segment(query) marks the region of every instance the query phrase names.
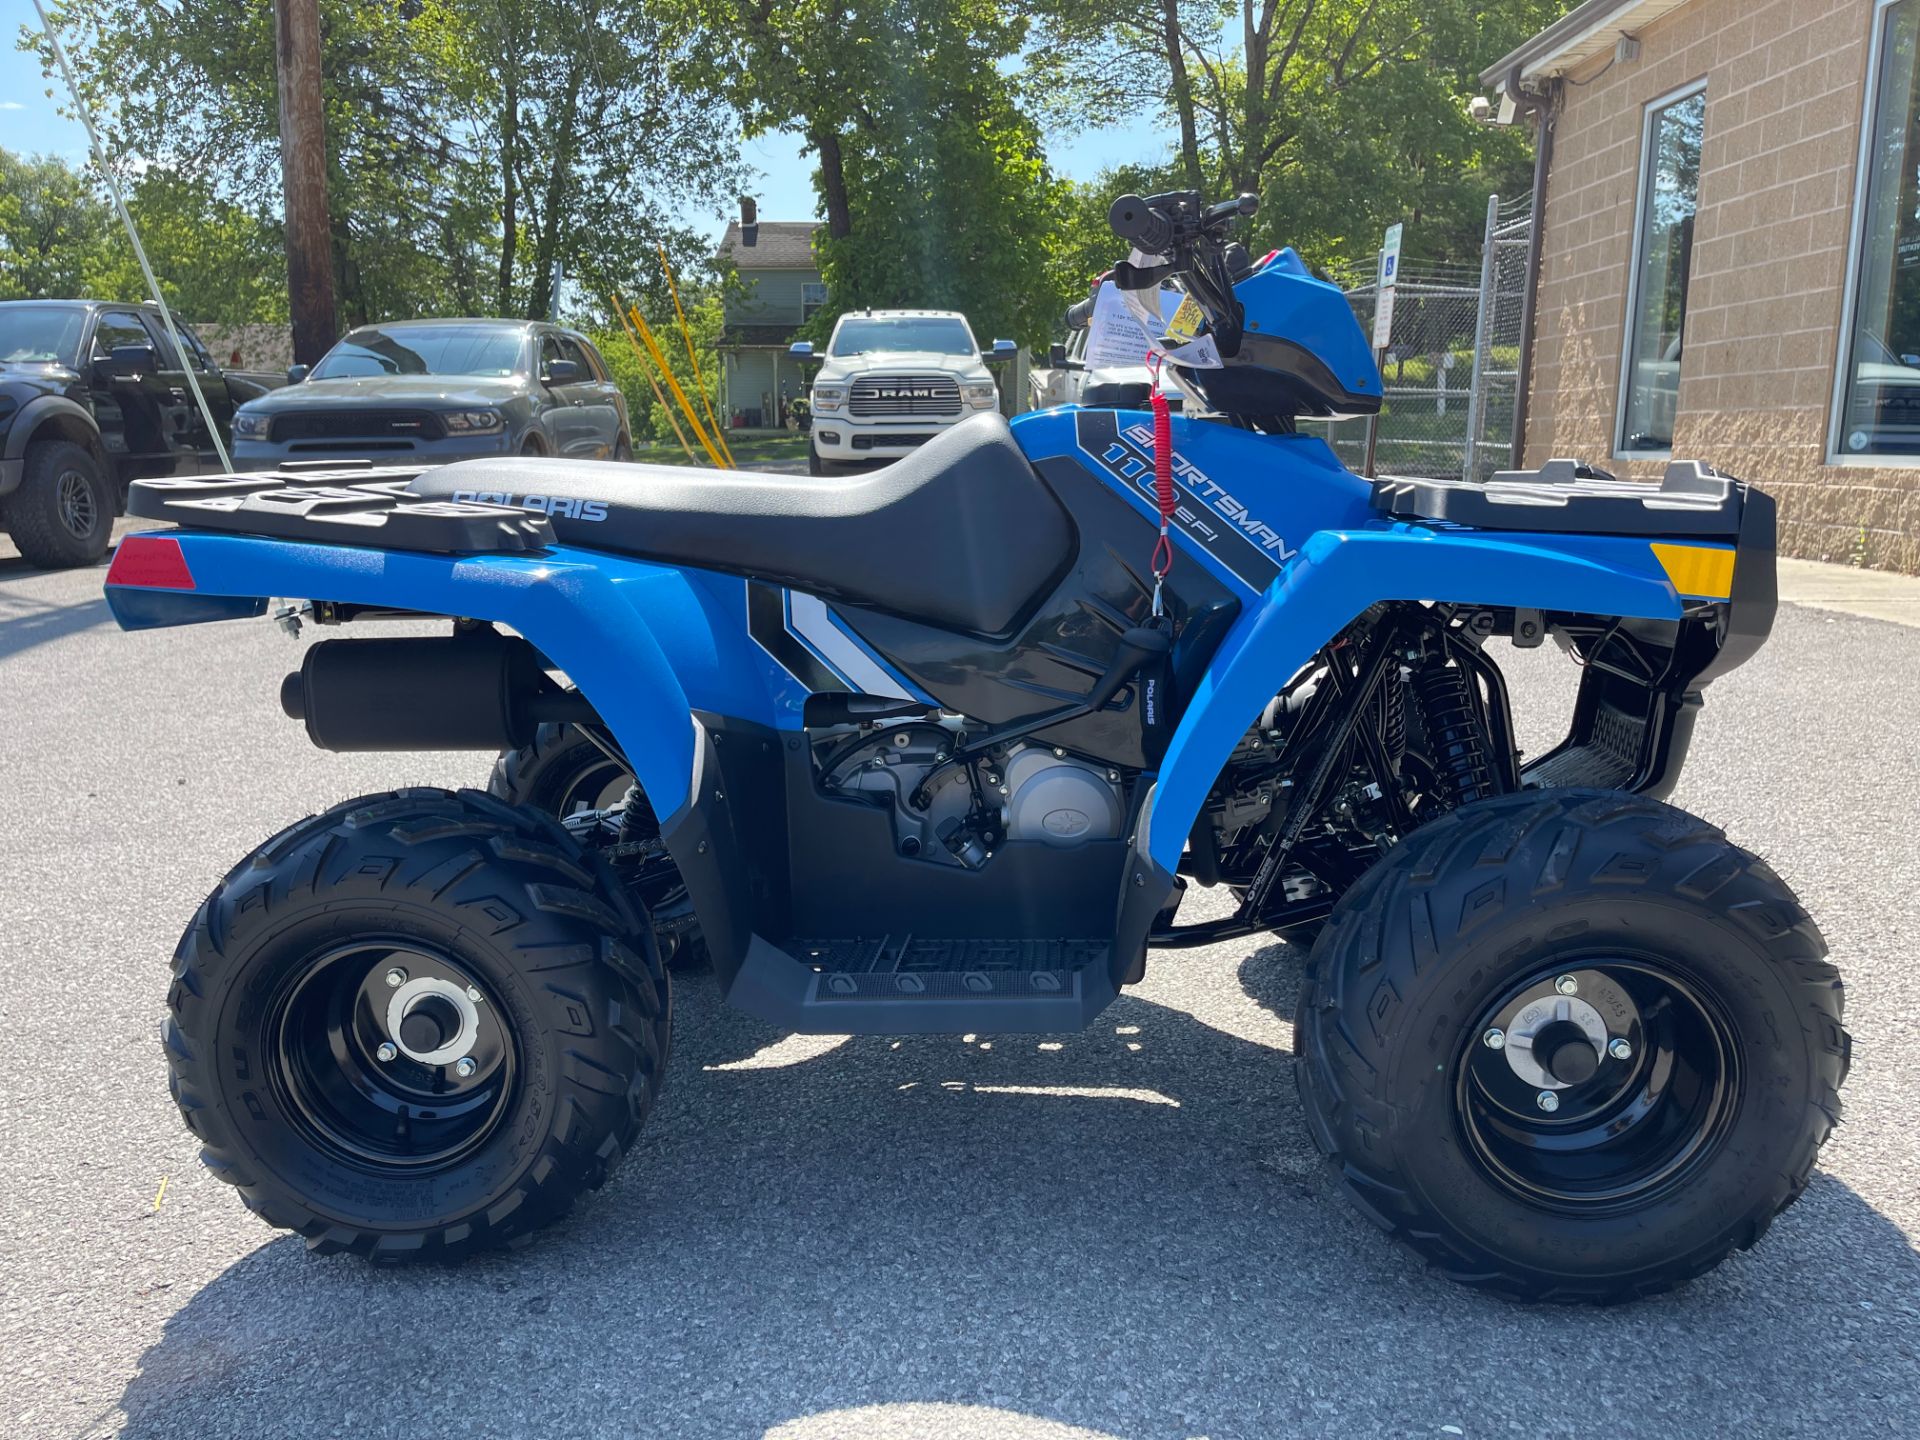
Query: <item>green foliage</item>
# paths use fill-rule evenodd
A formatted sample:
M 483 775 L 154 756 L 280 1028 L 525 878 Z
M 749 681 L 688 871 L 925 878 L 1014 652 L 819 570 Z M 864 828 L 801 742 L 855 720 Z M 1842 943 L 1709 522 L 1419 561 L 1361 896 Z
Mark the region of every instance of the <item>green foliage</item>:
M 675 446 L 673 426 L 659 408 L 641 360 L 623 330 L 615 324 L 586 328 L 627 400 L 635 442 L 651 440 Z M 705 386 L 706 398 L 721 421 L 718 389 L 721 371 L 719 343 L 723 322 L 721 299 L 717 293 L 688 294 L 683 281 L 682 298 Z M 703 426 L 708 422 L 670 299 L 656 304 L 642 304 L 641 309 Z M 661 388 L 670 406 L 676 404 L 663 382 Z
M 134 179 L 127 202 L 168 303 L 196 322 L 215 324 L 285 321 L 286 301 L 281 242 L 275 227 L 238 206 L 217 199 L 205 184 L 168 171 L 149 169 Z M 106 193 L 86 174 L 53 157 L 22 158 L 0 149 L 0 299 L 78 297 L 131 300 L 149 299 L 137 259 Z
M 1214 0 L 1163 0 L 1149 11 L 1121 0 L 1033 0 L 1039 6 L 1034 63 L 1056 96 L 1055 111 L 1103 114 L 1144 97 L 1179 122 L 1186 136 L 1161 179 L 1221 196 L 1251 190 L 1263 199 L 1249 245 L 1293 244 L 1314 264 L 1335 265 L 1371 257 L 1387 224 L 1407 220 L 1413 253 L 1440 258 L 1477 255 L 1487 193 L 1514 194 L 1529 182 L 1529 147 L 1524 130 L 1492 130 L 1468 119 L 1464 102 L 1477 88 L 1477 70 L 1559 16 L 1558 0 L 1245 0 L 1231 11 Z
M 595 294 L 658 266 L 651 246 L 662 239 L 686 262 L 706 247 L 671 215 L 708 206 L 731 187 L 738 162 L 731 117 L 711 93 L 685 84 L 678 69 L 704 42 L 648 0 L 321 0 L 323 81 L 336 290 L 345 322 L 452 313 L 546 314 L 555 263 Z M 181 0 L 158 12 L 145 0 L 63 0 L 56 8 L 90 102 L 104 122 L 109 151 L 208 183 L 214 193 L 248 211 L 278 213 L 280 183 L 272 0 Z M 22 31 L 22 45 L 39 50 L 37 32 Z
M 0 300 L 85 296 L 91 274 L 109 244 L 113 217 L 86 177 L 54 157 L 22 157 L 0 149 Z
M 824 235 L 818 247 L 823 272 L 836 312 L 853 308 L 909 307 L 951 309 L 965 313 L 983 344 L 1000 335 L 1032 341 L 1050 334 L 1064 299 L 1045 262 L 1065 213 L 1071 187 L 1049 174 L 1035 129 L 995 84 L 983 94 L 952 93 L 945 104 L 924 108 L 919 96 L 888 109 L 889 132 L 904 136 L 899 144 L 861 146 L 847 154 L 846 168 L 852 225 L 848 236 Z M 812 322 L 815 333 L 824 337 L 835 317 L 823 313 Z

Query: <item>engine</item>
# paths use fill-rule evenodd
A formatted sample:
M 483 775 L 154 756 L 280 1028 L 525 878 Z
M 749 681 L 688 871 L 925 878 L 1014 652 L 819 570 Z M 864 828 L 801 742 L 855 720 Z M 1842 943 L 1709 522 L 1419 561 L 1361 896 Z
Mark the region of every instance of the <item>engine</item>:
M 815 769 L 821 790 L 830 795 L 862 798 L 892 810 L 897 848 L 905 855 L 978 869 L 1007 841 L 1031 841 L 1063 848 L 1118 838 L 1125 828 L 1126 804 L 1123 773 L 1034 740 L 1017 740 L 974 754 L 963 752 L 970 732 L 985 728 L 960 716 L 941 713 L 933 717 L 814 732 Z

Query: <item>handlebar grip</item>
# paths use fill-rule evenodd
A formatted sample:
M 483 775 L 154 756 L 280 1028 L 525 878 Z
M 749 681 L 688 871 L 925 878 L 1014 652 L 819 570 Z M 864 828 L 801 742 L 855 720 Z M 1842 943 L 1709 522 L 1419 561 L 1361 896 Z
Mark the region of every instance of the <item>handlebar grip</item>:
M 1095 301 L 1088 299 L 1076 303 L 1068 308 L 1066 315 L 1066 326 L 1070 331 L 1085 328 L 1089 325 Z
M 1162 212 L 1152 207 L 1139 195 L 1128 193 L 1117 198 L 1110 207 L 1109 225 L 1116 236 L 1148 254 L 1166 254 L 1173 244 L 1175 227 L 1172 220 Z
M 1206 211 L 1205 222 L 1210 225 L 1238 218 L 1250 218 L 1257 212 L 1259 204 L 1258 196 L 1252 193 L 1242 193 L 1233 199 L 1213 205 Z

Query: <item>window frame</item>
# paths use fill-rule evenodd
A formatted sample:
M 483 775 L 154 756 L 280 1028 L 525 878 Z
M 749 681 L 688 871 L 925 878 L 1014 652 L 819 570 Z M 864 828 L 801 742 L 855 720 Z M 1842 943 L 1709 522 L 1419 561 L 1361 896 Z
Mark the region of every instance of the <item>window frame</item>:
M 813 316 L 829 306 L 831 298 L 830 289 L 824 280 L 802 280 L 800 288 L 800 302 L 801 320 L 803 324 L 811 320 Z M 819 297 L 817 301 L 809 302 L 808 291 L 818 288 Z
M 1620 366 L 1612 440 L 1612 458 L 1619 461 L 1672 459 L 1671 442 L 1665 450 L 1626 449 L 1628 409 L 1633 369 L 1644 233 L 1656 138 L 1656 118 L 1662 112 L 1708 90 L 1709 77 L 1703 76 L 1654 98 L 1643 104 L 1633 224 L 1630 234 L 1626 296 L 1620 339 Z M 1690 295 L 1682 316 L 1683 332 L 1690 306 Z M 1700 196 L 1695 194 L 1696 218 L 1700 211 Z M 1705 109 L 1703 105 L 1702 134 L 1705 139 Z M 1676 418 L 1679 411 L 1676 381 Z M 1681 363 L 1684 369 L 1684 344 Z
M 1847 405 L 1848 373 L 1851 367 L 1861 268 L 1866 237 L 1866 208 L 1868 177 L 1877 110 L 1881 96 L 1881 70 L 1889 11 L 1903 0 L 1876 0 L 1872 13 L 1853 187 L 1840 328 L 1837 333 L 1826 435 L 1825 465 L 1843 467 L 1920 468 L 1920 455 L 1848 454 L 1840 446 Z

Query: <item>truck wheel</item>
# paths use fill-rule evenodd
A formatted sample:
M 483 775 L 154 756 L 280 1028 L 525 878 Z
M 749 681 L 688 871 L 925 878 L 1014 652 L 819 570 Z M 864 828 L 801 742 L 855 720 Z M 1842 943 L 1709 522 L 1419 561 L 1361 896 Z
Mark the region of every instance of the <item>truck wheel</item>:
M 114 494 L 97 460 L 86 447 L 71 441 L 40 441 L 28 447 L 22 482 L 5 503 L 7 525 L 22 556 L 40 569 L 63 569 L 95 564 L 104 557 L 109 546 L 114 514 Z
M 540 726 L 531 745 L 500 754 L 487 785 L 490 794 L 510 804 L 530 807 L 561 819 L 584 810 L 603 811 L 623 804 L 634 777 L 625 767 L 614 762 L 572 725 L 548 724 Z M 667 966 L 675 971 L 699 968 L 709 963 L 708 950 L 689 914 L 655 914 Z
M 1849 1054 L 1840 982 L 1819 932 L 1783 882 L 1762 862 L 1695 817 L 1647 799 L 1608 791 L 1529 792 L 1468 805 L 1414 833 L 1341 900 L 1308 962 L 1295 1028 L 1296 1073 L 1309 1132 L 1361 1213 L 1457 1281 L 1523 1299 L 1607 1303 L 1670 1289 L 1754 1243 L 1808 1183 L 1818 1150 L 1837 1121 Z
M 815 477 L 825 477 L 829 472 L 827 464 L 819 454 L 810 437 L 807 444 L 808 460 L 808 475 Z
M 602 1183 L 637 1137 L 662 1078 L 670 1037 L 670 996 L 650 930 L 598 860 L 580 850 L 556 823 L 477 793 L 417 789 L 353 800 L 283 831 L 235 868 L 201 906 L 176 950 L 165 1037 L 173 1094 L 209 1168 L 270 1224 L 303 1234 L 312 1249 L 386 1259 L 456 1256 L 521 1240 Z

